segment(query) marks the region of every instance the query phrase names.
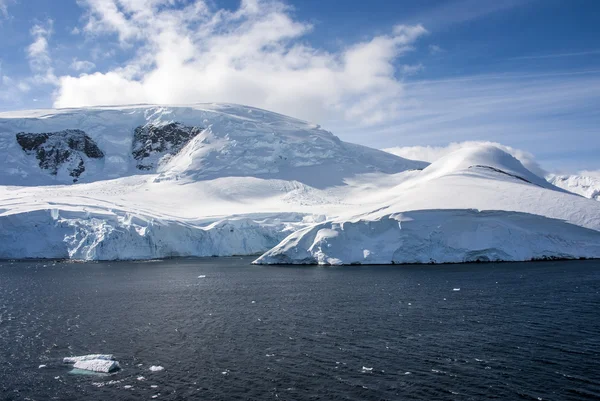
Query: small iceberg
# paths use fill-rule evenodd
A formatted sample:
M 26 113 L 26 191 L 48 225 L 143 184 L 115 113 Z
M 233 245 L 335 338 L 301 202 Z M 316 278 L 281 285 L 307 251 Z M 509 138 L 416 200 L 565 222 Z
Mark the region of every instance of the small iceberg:
M 160 366 L 151 366 L 149 369 L 150 371 L 155 372 L 161 371 L 164 370 L 164 367 Z
M 111 373 L 121 368 L 118 361 L 114 360 L 113 356 L 109 354 L 92 354 L 83 356 L 67 357 L 63 358 L 63 363 L 73 363 L 74 369 L 102 373 Z

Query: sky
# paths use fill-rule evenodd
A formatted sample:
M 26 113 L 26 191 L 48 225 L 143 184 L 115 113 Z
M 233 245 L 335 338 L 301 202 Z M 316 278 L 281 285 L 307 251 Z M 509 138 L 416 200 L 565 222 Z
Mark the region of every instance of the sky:
M 600 0 L 369 0 L 282 0 L 0 0 L 0 110 L 144 103 L 181 104 L 204 102 L 238 103 L 259 107 L 318 123 L 345 140 L 377 148 L 395 148 L 401 154 L 418 158 L 471 141 L 497 142 L 531 155 L 544 170 L 566 173 L 600 168 Z

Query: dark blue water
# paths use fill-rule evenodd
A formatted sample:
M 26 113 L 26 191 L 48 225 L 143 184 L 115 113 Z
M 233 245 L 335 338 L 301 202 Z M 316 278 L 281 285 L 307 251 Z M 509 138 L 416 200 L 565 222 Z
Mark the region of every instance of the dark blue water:
M 133 263 L 96 263 L 0 262 L 0 399 L 121 400 L 146 399 L 173 400 L 480 400 L 484 399 L 569 400 L 600 399 L 600 262 L 593 261 L 466 265 L 319 268 L 315 267 L 251 267 L 249 257 Z M 124 369 L 108 376 L 71 374 L 70 367 L 61 363 L 63 356 L 97 353 L 114 353 Z M 164 366 L 164 372 L 149 372 L 151 365 Z

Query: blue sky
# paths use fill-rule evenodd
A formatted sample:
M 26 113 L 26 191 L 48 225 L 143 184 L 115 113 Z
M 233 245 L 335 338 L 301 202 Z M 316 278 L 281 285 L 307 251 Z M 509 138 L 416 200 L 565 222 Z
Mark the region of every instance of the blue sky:
M 555 171 L 600 170 L 600 22 L 600 2 L 593 0 L 421 0 L 381 0 L 340 2 L 331 0 L 243 0 L 203 1 L 183 0 L 0 0 L 0 110 L 130 103 L 187 103 L 213 101 L 249 104 L 318 122 L 344 139 L 374 147 L 443 146 L 451 142 L 479 140 L 494 141 L 531 152 L 545 169 Z

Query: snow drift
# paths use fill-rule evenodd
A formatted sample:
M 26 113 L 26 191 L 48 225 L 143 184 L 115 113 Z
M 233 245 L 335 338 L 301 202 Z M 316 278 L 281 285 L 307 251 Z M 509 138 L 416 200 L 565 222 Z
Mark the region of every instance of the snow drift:
M 187 256 L 262 255 L 255 263 L 418 263 L 551 258 L 599 257 L 600 204 L 560 189 L 525 168 L 518 160 L 497 147 L 483 144 L 465 147 L 430 164 L 344 142 L 319 126 L 259 109 L 233 105 L 207 104 L 177 107 L 147 105 L 0 113 L 0 258 L 63 258 L 87 260 L 140 259 Z

